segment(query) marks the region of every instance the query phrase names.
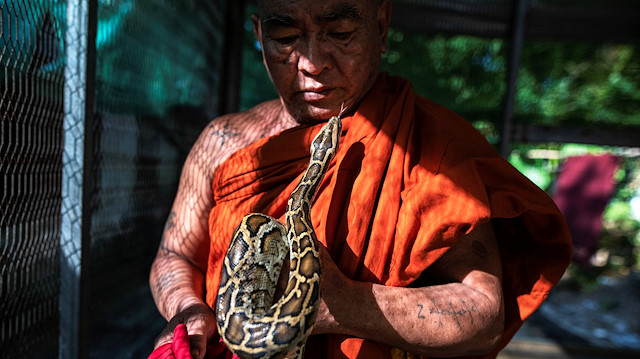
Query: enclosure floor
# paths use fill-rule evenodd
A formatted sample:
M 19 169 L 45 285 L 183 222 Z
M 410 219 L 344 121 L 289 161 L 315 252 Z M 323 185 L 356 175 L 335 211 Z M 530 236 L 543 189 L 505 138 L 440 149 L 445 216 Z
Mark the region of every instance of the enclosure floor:
M 498 359 L 511 359 L 544 358 L 561 359 L 640 358 L 640 283 L 640 272 L 636 271 L 626 275 L 604 281 L 598 288 L 587 292 L 579 292 L 560 285 L 554 289 L 546 302 L 527 320 L 511 342 L 499 355 Z

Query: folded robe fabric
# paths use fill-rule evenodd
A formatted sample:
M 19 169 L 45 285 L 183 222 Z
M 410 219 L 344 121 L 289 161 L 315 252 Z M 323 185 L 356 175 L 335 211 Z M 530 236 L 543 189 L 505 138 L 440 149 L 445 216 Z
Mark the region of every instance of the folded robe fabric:
M 452 112 L 416 95 L 408 81 L 382 74 L 354 114 L 343 119 L 343 133 L 339 151 L 321 185 L 311 211 L 312 221 L 319 241 L 326 245 L 339 268 L 348 278 L 391 286 L 407 286 L 416 280 L 422 272 L 477 226 L 492 219 L 502 252 L 506 317 L 505 332 L 500 347 L 504 346 L 528 316 L 538 307 L 562 275 L 571 258 L 571 241 L 563 218 L 550 198 L 505 161 L 470 124 Z M 309 161 L 309 144 L 322 125 L 300 126 L 261 140 L 237 152 L 217 169 L 213 181 L 214 205 L 209 216 L 210 245 L 209 264 L 206 276 L 206 302 L 214 308 L 220 280 L 221 265 L 234 229 L 243 216 L 251 212 L 261 212 L 283 220 L 287 200 Z M 332 358 L 392 358 L 392 348 L 357 338 L 334 335 L 310 337 L 308 345 L 307 357 Z

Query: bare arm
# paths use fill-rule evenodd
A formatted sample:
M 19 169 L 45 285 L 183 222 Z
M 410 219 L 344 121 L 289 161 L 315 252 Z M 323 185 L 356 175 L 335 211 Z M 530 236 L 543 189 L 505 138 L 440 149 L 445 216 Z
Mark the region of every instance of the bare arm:
M 414 288 L 389 287 L 367 283 L 351 281 L 342 274 L 324 250 L 323 257 L 323 302 L 313 334 L 334 333 L 351 335 L 387 344 L 417 354 L 442 357 L 447 356 L 474 355 L 490 352 L 500 339 L 504 324 L 504 308 L 501 281 L 502 277 L 500 255 L 491 224 L 484 224 L 465 237 L 426 272 L 430 277 L 446 284 Z M 358 298 L 357 303 L 347 302 L 343 298 Z
M 216 332 L 215 315 L 204 301 L 205 276 L 210 242 L 208 232 L 208 217 L 213 204 L 212 177 L 217 167 L 234 152 L 260 138 L 274 134 L 294 124 L 284 121 L 280 115 L 281 105 L 279 101 L 272 101 L 260 105 L 249 111 L 216 119 L 204 130 L 192 148 L 184 164 L 177 193 L 169 216 L 166 223 L 161 243 L 151 269 L 150 278 L 150 288 L 159 311 L 169 323 L 157 339 L 155 347 L 171 341 L 173 330 L 178 323 L 185 323 L 190 336 L 192 352 L 196 358 L 204 358 L 206 342 Z
M 150 288 L 159 311 L 169 323 L 156 341 L 156 347 L 171 341 L 173 330 L 177 324 L 184 322 L 187 326 L 190 334 L 195 335 L 192 345 L 197 348 L 199 356 L 204 355 L 205 340 L 215 332 L 215 323 L 212 312 L 204 302 L 204 278 L 209 246 L 207 220 L 212 204 L 211 181 L 212 172 L 211 153 L 219 139 L 212 135 L 211 126 L 208 131 L 204 131 L 193 147 L 184 164 L 179 186 L 170 215 L 167 220 L 160 245 L 150 273 Z

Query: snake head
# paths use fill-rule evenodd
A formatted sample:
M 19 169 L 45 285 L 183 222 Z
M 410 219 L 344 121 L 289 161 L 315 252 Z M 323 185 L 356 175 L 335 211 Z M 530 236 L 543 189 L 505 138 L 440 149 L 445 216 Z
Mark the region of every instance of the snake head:
M 333 158 L 337 152 L 342 130 L 342 124 L 340 116 L 332 116 L 329 120 L 321 129 L 312 142 L 310 150 L 312 159 L 316 161 L 321 161 L 328 164 Z

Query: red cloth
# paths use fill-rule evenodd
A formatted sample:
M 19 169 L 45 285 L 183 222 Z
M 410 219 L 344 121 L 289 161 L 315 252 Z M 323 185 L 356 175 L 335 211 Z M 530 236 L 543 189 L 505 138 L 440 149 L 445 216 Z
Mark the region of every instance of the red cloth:
M 173 338 L 172 342 L 163 345 L 155 349 L 147 359 L 192 359 L 190 349 L 189 338 L 186 326 L 181 323 L 176 326 L 173 333 Z M 218 359 L 222 358 L 227 359 L 238 359 L 238 357 L 230 353 L 222 342 L 218 336 L 218 340 L 208 344 L 205 359 Z
M 192 359 L 190 352 L 188 335 L 186 327 L 184 324 L 178 324 L 174 330 L 172 342 L 162 345 L 152 352 L 148 359 Z
M 312 221 L 319 241 L 326 245 L 335 261 L 344 274 L 353 279 L 392 286 L 406 286 L 418 278 L 423 271 L 478 225 L 493 219 L 503 257 L 506 326 L 501 347 L 505 345 L 522 323 L 541 303 L 562 275 L 571 258 L 571 242 L 565 222 L 551 199 L 504 160 L 471 125 L 450 111 L 416 95 L 409 82 L 382 74 L 352 116 L 343 119 L 343 135 L 340 148 L 322 183 L 311 211 Z M 220 280 L 221 265 L 234 229 L 244 215 L 251 212 L 260 212 L 283 219 L 287 200 L 308 163 L 310 142 L 322 125 L 294 127 L 273 137 L 260 140 L 233 155 L 217 169 L 212 183 L 215 203 L 209 217 L 210 244 L 209 265 L 206 276 L 206 302 L 214 308 Z M 361 339 L 335 336 L 312 336 L 309 341 L 308 357 L 339 358 L 391 358 L 391 348 Z
M 589 266 L 591 256 L 595 253 L 602 228 L 602 215 L 615 190 L 616 183 L 613 178 L 619 162 L 618 157 L 606 154 L 604 155 L 589 155 L 570 157 L 564 163 L 557 179 L 554 200 L 565 217 L 574 241 L 574 261 L 583 266 Z

